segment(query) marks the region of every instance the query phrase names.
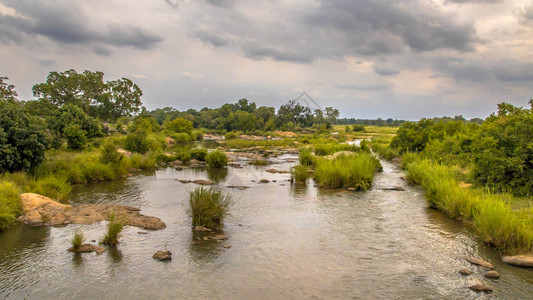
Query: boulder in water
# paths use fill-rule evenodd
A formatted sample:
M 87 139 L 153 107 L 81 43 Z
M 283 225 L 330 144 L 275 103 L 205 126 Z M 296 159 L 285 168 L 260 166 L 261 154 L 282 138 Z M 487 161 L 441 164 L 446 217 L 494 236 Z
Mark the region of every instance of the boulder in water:
M 496 271 L 490 271 L 486 272 L 484 276 L 488 278 L 498 279 L 500 276 L 500 274 Z
M 472 273 L 472 271 L 467 268 L 463 268 L 459 270 L 459 273 L 462 275 L 471 275 Z
M 478 282 L 468 287 L 470 289 L 477 292 L 482 292 L 491 293 L 493 290 L 494 289 L 490 286 L 486 284 L 481 282 Z
M 487 268 L 492 269 L 495 267 L 490 263 L 481 259 L 472 257 L 466 257 L 466 260 L 471 263 L 477 265 Z
M 502 259 L 503 262 L 508 264 L 523 267 L 528 267 L 533 268 L 533 254 L 528 254 L 530 255 L 525 255 L 507 256 L 503 256 Z
M 76 248 L 77 247 L 72 247 L 67 250 L 70 252 L 79 253 L 83 253 L 96 252 L 97 256 L 98 255 L 106 251 L 106 248 L 100 246 L 89 244 L 81 244 L 81 245 Z
M 161 251 L 157 251 L 153 256 L 154 259 L 157 259 L 161 261 L 170 261 L 172 258 L 172 253 L 168 250 L 165 250 Z

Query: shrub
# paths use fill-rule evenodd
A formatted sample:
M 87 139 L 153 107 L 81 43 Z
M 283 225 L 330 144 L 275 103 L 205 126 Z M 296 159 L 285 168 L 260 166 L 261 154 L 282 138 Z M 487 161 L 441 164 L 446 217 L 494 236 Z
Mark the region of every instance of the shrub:
M 100 153 L 100 162 L 104 163 L 105 164 L 112 163 L 116 163 L 123 159 L 123 155 L 122 154 L 117 152 L 117 148 L 112 142 L 108 141 L 107 141 L 103 143 Z
M 165 122 L 164 127 L 169 131 L 177 133 L 186 133 L 188 134 L 192 132 L 193 128 L 193 124 L 191 121 L 183 119 L 184 118 L 177 118 L 171 121 Z
M 307 167 L 302 165 L 298 165 L 294 167 L 291 173 L 292 174 L 292 178 L 291 178 L 293 182 L 301 183 L 305 183 L 307 179 L 309 174 L 308 175 Z
M 63 134 L 67 141 L 68 147 L 71 149 L 77 150 L 85 148 L 87 143 L 87 139 L 86 132 L 82 130 L 80 125 L 76 124 L 70 124 L 64 128 Z
M 143 131 L 139 130 L 134 132 L 129 133 L 126 137 L 125 144 L 125 148 L 130 151 L 142 154 L 146 153 L 149 150 L 147 138 L 147 134 Z
M 225 138 L 226 140 L 235 139 L 239 136 L 238 135 L 236 132 L 229 132 L 225 134 Z
M 53 175 L 53 174 L 43 178 L 39 178 L 32 184 L 31 189 L 32 192 L 45 196 L 60 202 L 64 202 L 68 200 L 68 197 L 72 189 L 72 187 L 69 183 L 66 178 L 57 174 Z
M 10 182 L 2 180 L 0 183 L 0 231 L 4 230 L 10 227 L 15 221 L 22 208 L 22 204 L 20 198 L 20 192 L 16 185 Z
M 176 142 L 183 143 L 189 142 L 191 139 L 190 135 L 187 133 L 178 133 L 174 135 L 174 139 Z
M 118 240 L 121 235 L 122 230 L 124 225 L 124 221 L 123 218 L 119 218 L 114 214 L 116 213 L 111 213 L 108 219 L 107 226 L 107 232 L 101 242 L 102 244 L 110 246 L 114 246 L 118 245 L 119 241 Z
M 202 141 L 203 139 L 203 134 L 202 132 L 198 130 L 195 130 L 190 133 L 190 135 L 192 140 L 195 141 Z
M 205 161 L 207 154 L 207 150 L 202 148 L 195 148 L 190 152 L 191 156 L 191 158 L 201 161 Z
M 365 127 L 363 125 L 353 124 L 352 129 L 355 132 L 361 132 L 365 131 Z
M 228 195 L 223 195 L 222 191 L 215 190 L 212 188 L 206 188 L 200 187 L 189 193 L 190 212 L 192 216 L 192 227 L 199 226 L 215 229 L 219 227 L 222 223 L 224 218 L 228 213 L 228 209 L 231 204 L 231 197 Z
M 212 168 L 218 168 L 227 166 L 228 162 L 228 159 L 225 153 L 218 150 L 211 152 L 207 154 L 205 160 L 208 166 Z
M 301 148 L 299 154 L 299 161 L 300 165 L 305 166 L 313 166 L 314 164 L 314 158 L 312 154 L 311 153 L 311 149 L 309 148 Z
M 82 228 L 78 228 L 74 234 L 72 239 L 71 240 L 72 247 L 77 250 L 86 239 L 86 237 L 84 233 L 81 229 Z
M 332 188 L 354 188 L 357 190 L 368 190 L 372 185 L 374 173 L 382 169 L 381 165 L 377 159 L 369 153 L 363 152 L 363 153 L 351 155 L 340 155 L 335 158 L 330 160 L 321 158 L 316 160 L 315 167 L 315 178 L 321 187 Z

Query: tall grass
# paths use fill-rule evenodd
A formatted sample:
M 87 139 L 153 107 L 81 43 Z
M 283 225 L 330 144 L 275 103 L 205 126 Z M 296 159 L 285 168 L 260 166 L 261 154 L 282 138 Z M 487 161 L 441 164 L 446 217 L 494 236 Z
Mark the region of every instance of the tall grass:
M 395 158 L 400 156 L 398 149 L 394 149 L 389 146 L 391 141 L 392 137 L 384 136 L 380 136 L 382 137 L 373 137 L 370 143 L 373 151 L 378 154 L 379 157 L 383 159 L 389 160 L 389 161 Z
M 315 165 L 315 178 L 321 187 L 330 188 L 353 188 L 357 190 L 368 190 L 371 186 L 373 181 L 373 177 L 376 171 L 380 171 L 382 168 L 378 159 L 368 153 L 364 152 L 356 155 L 338 155 L 335 159 L 329 160 L 321 158 L 317 158 Z
M 72 239 L 71 240 L 72 247 L 77 250 L 86 239 L 86 237 L 84 233 L 81 229 L 82 228 L 78 228 L 74 234 Z
M 305 183 L 309 175 L 308 171 L 306 166 L 300 165 L 298 165 L 294 167 L 291 173 L 292 177 L 292 181 L 298 183 Z
M 300 165 L 305 166 L 313 166 L 314 164 L 314 158 L 311 152 L 311 148 L 307 147 L 303 148 L 301 148 L 299 154 L 299 161 Z
M 210 188 L 199 187 L 189 193 L 190 212 L 192 216 L 192 227 L 201 226 L 213 229 L 218 228 L 222 223 L 225 217 L 228 213 L 228 209 L 232 202 L 230 195 L 224 195 L 221 191 Z
M 118 240 L 121 235 L 122 230 L 124 225 L 124 221 L 123 218 L 119 217 L 116 216 L 115 213 L 111 213 L 108 219 L 107 226 L 107 232 L 106 234 L 103 238 L 101 242 L 102 244 L 110 246 L 114 246 L 118 245 L 119 241 Z
M 0 183 L 0 231 L 4 230 L 8 228 L 15 222 L 16 218 L 21 211 L 22 205 L 20 198 L 20 192 L 18 187 L 14 183 L 2 180 Z
M 326 144 L 318 144 L 314 145 L 314 149 L 315 155 L 322 156 L 329 155 L 337 152 L 344 151 L 348 151 L 357 152 L 361 150 L 361 148 L 360 147 L 356 145 L 352 145 L 344 143 L 328 143 Z
M 219 168 L 227 166 L 228 162 L 228 159 L 225 153 L 218 150 L 210 152 L 206 155 L 205 160 L 206 164 L 211 168 Z
M 415 154 L 408 154 L 405 160 L 408 180 L 422 186 L 425 190 L 425 195 L 431 206 L 442 211 L 452 218 L 468 221 L 472 223 L 475 229 L 484 241 L 493 245 L 502 251 L 508 253 L 526 251 L 532 251 L 533 241 L 533 215 L 526 209 L 513 210 L 510 203 L 512 196 L 504 194 L 493 194 L 487 191 L 461 187 L 457 181 L 458 175 L 457 169 L 439 164 Z

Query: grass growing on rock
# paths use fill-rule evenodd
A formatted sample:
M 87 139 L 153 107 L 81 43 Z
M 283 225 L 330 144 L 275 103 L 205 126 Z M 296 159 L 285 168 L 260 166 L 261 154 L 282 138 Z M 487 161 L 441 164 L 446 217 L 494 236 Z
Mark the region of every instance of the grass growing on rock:
M 298 165 L 294 167 L 291 173 L 292 177 L 291 178 L 293 182 L 300 183 L 305 183 L 309 175 L 308 171 L 306 166 L 300 165 Z
M 225 153 L 218 150 L 210 152 L 206 155 L 205 160 L 207 165 L 211 168 L 219 168 L 227 166 L 228 162 L 228 159 Z
M 315 178 L 321 187 L 328 188 L 352 188 L 364 191 L 369 189 L 372 184 L 375 172 L 380 171 L 382 168 L 379 160 L 369 153 L 363 152 L 352 155 L 340 155 L 335 158 L 330 160 L 322 158 L 317 158 L 315 164 Z
M 118 240 L 121 235 L 122 230 L 124 225 L 124 221 L 121 217 L 117 217 L 113 212 L 109 217 L 107 224 L 107 231 L 106 235 L 102 238 L 101 244 L 107 245 L 112 247 L 118 245 L 119 241 Z
M 222 194 L 222 191 L 211 188 L 198 187 L 193 191 L 189 191 L 189 196 L 190 212 L 192 216 L 192 227 L 199 226 L 214 229 L 218 228 L 223 222 L 224 218 L 228 213 L 228 209 L 232 202 L 231 196 Z
M 71 240 L 72 247 L 77 250 L 86 239 L 86 237 L 84 233 L 81 229 L 82 228 L 78 228 L 74 234 L 72 239 Z

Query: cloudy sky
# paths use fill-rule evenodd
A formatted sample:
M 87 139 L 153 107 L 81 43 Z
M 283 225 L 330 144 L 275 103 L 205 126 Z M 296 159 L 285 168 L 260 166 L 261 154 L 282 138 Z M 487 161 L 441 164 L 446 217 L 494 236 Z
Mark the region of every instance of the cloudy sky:
M 321 107 L 336 106 L 344 117 L 418 119 L 425 116 L 462 115 L 466 117 L 485 117 L 496 109 L 496 104 L 503 101 L 524 107 L 533 95 L 533 0 L 321 0 L 91 0 L 0 0 L 0 76 L 8 76 L 22 99 L 30 99 L 32 84 L 43 82 L 50 71 L 63 71 L 68 69 L 102 71 L 107 81 L 126 76 L 136 82 L 144 91 L 143 102 L 149 110 L 170 105 L 181 110 L 189 108 L 216 107 L 245 97 L 259 104 L 278 107 L 306 90 Z

